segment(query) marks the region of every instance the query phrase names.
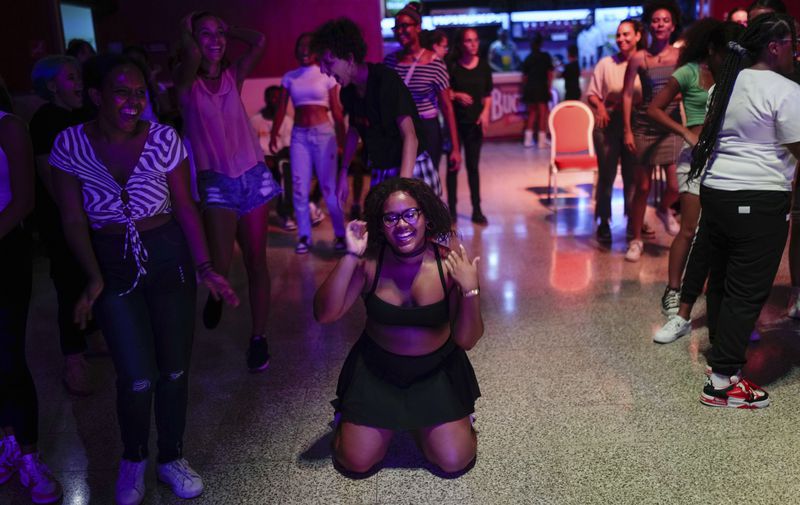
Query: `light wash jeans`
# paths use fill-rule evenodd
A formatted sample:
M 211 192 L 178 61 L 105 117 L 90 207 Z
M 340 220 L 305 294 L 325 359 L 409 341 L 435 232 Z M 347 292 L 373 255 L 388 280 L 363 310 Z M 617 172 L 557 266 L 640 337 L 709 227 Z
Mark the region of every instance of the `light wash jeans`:
M 317 176 L 332 222 L 336 237 L 344 237 L 345 233 L 343 214 L 336 195 L 337 171 L 337 145 L 333 125 L 328 122 L 310 127 L 293 126 L 290 148 L 290 153 L 293 187 L 293 200 L 298 228 L 298 237 L 311 237 L 311 223 L 309 207 L 309 197 L 312 169 Z

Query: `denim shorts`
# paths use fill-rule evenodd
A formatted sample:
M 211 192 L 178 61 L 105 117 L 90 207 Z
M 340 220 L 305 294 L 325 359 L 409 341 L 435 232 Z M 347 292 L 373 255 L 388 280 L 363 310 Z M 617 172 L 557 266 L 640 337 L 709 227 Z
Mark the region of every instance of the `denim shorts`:
M 197 185 L 203 209 L 216 208 L 230 209 L 237 212 L 237 218 L 245 215 L 268 202 L 282 192 L 280 187 L 273 177 L 264 162 L 260 162 L 237 178 L 232 178 L 210 170 L 200 171 L 197 175 Z

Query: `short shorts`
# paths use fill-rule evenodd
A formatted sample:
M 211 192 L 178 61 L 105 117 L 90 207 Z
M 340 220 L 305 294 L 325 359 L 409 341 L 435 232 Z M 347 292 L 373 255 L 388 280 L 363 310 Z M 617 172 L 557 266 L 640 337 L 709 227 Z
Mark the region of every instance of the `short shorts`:
M 239 218 L 268 202 L 282 192 L 269 170 L 263 162 L 260 162 L 237 178 L 232 178 L 210 170 L 200 171 L 197 175 L 197 185 L 203 209 L 216 208 L 230 209 L 236 211 Z
M 678 189 L 679 193 L 688 193 L 694 195 L 699 196 L 700 192 L 700 179 L 699 177 L 689 181 L 688 173 L 690 172 L 692 156 L 692 148 L 688 143 L 684 142 L 683 147 L 678 157 L 676 170 L 678 181 Z

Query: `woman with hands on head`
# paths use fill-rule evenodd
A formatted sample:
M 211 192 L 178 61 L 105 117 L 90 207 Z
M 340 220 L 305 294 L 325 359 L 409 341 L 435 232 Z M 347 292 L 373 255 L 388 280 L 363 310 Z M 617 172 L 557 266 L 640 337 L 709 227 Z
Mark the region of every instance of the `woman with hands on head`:
M 181 139 L 171 127 L 139 120 L 146 105 L 146 82 L 138 66 L 126 57 L 112 55 L 97 57 L 96 81 L 87 82 L 91 98 L 100 111 L 96 120 L 66 129 L 56 138 L 50 156 L 53 180 L 67 241 L 90 279 L 75 308 L 75 320 L 83 326 L 94 310 L 109 347 L 117 375 L 117 411 L 124 448 L 116 490 L 118 504 L 139 504 L 145 495 L 144 481 L 152 405 L 155 399 L 155 415 L 158 434 L 158 478 L 170 485 L 177 496 L 188 499 L 201 494 L 203 482 L 182 456 L 188 389 L 188 372 L 194 328 L 197 275 L 214 297 L 234 306 L 240 302 L 225 278 L 213 270 L 200 217 L 191 195 L 189 165 Z
M 251 328 L 246 363 L 251 373 L 266 370 L 269 364 L 269 357 L 266 328 L 270 304 L 271 285 L 266 256 L 268 207 L 267 203 L 281 192 L 265 163 L 264 154 L 244 108 L 240 95 L 243 83 L 261 58 L 265 47 L 265 35 L 253 30 L 230 26 L 220 18 L 208 12 L 194 12 L 185 17 L 182 24 L 181 61 L 175 71 L 175 81 L 184 122 L 184 132 L 191 146 L 192 158 L 197 171 L 197 185 L 213 268 L 223 275 L 227 275 L 232 262 L 235 242 L 239 243 L 247 273 Z M 210 329 L 216 328 L 221 320 L 222 304 L 209 296 L 203 311 L 203 324 Z M 248 47 L 234 63 L 226 58 L 228 45 L 231 40 L 239 40 Z
M 439 244 L 453 237 L 448 209 L 427 185 L 417 180 L 396 177 L 373 187 L 366 199 L 366 221 L 351 221 L 346 230 L 347 252 L 317 291 L 314 301 L 314 317 L 323 324 L 339 320 L 352 306 L 360 295 L 364 300 L 367 316 L 365 329 L 347 357 L 340 375 L 334 404 L 339 419 L 333 444 L 335 464 L 354 476 L 368 477 L 383 459 L 395 431 L 413 431 L 426 458 L 446 473 L 452 474 L 469 469 L 475 460 L 477 441 L 470 417 L 480 393 L 475 375 L 465 351 L 473 347 L 483 334 L 477 257 L 470 259 L 463 245 L 452 251 Z

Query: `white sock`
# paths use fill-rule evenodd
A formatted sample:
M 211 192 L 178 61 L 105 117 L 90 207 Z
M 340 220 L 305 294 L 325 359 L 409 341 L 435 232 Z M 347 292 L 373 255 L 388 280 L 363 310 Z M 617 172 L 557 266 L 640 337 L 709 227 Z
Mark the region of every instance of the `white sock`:
M 731 385 L 730 376 L 716 373 L 711 373 L 711 380 L 712 384 L 715 389 L 724 389 Z

